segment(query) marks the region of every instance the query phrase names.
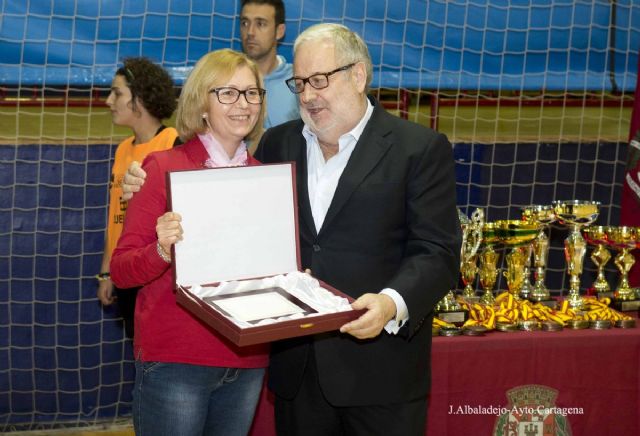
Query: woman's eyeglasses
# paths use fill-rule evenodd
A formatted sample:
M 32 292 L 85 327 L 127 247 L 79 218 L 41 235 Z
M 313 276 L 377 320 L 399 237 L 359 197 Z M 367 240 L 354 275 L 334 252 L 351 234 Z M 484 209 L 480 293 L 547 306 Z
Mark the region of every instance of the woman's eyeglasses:
M 233 104 L 237 102 L 241 95 L 243 95 L 248 104 L 262 104 L 267 90 L 260 88 L 249 88 L 242 91 L 233 87 L 220 87 L 209 90 L 209 93 L 215 93 L 219 102 L 222 104 Z

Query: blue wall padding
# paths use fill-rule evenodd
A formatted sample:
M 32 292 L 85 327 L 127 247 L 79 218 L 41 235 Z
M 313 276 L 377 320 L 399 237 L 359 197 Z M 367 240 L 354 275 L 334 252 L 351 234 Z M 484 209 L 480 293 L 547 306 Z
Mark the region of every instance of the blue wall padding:
M 114 307 L 102 308 L 96 298 L 96 282 L 93 276 L 99 270 L 104 244 L 107 190 L 113 147 L 109 145 L 74 146 L 46 145 L 1 145 L 0 150 L 0 402 L 1 432 L 6 424 L 16 427 L 33 428 L 39 423 L 89 420 L 130 414 L 133 369 L 131 347 L 124 343 L 121 321 Z
M 286 0 L 288 31 L 279 51 L 291 60 L 293 42 L 299 31 L 319 22 L 340 22 L 358 32 L 367 41 L 374 64 L 374 86 L 432 89 L 531 90 L 612 90 L 614 86 L 627 92 L 635 89 L 640 41 L 640 5 L 630 0 L 617 1 L 615 28 L 610 27 L 613 1 L 534 0 L 425 1 L 421 0 L 340 0 L 331 2 Z M 202 0 L 182 1 L 156 0 L 149 2 L 121 0 L 58 0 L 54 2 L 18 2 L 4 0 L 0 26 L 0 85 L 108 86 L 118 63 L 128 56 L 145 55 L 166 66 L 180 85 L 191 66 L 207 51 L 226 47 L 240 49 L 238 24 L 239 2 Z M 612 51 L 608 49 L 612 35 L 616 41 Z

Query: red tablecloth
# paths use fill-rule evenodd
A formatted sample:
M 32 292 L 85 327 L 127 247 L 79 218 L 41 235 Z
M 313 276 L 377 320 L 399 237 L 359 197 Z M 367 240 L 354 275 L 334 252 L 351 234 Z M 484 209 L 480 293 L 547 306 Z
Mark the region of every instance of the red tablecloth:
M 483 337 L 438 337 L 433 339 L 432 360 L 432 385 L 429 406 L 427 434 L 431 436 L 492 435 L 500 412 L 509 407 L 507 391 L 527 385 L 541 385 L 557 391 L 554 406 L 566 412 L 564 420 L 568 421 L 573 435 L 626 435 L 635 436 L 640 434 L 640 328 L 600 330 L 565 330 L 561 332 L 522 332 L 512 333 L 492 332 Z M 256 436 L 275 436 L 273 416 L 273 398 L 265 389 L 259 405 L 251 435 Z
M 498 417 L 494 415 L 452 413 L 467 407 L 505 407 L 509 404 L 506 394 L 508 390 L 525 385 L 544 385 L 557 391 L 556 406 L 560 408 L 581 408 L 584 413 L 566 415 L 574 435 L 640 435 L 640 328 L 600 330 L 565 330 L 561 332 L 527 332 L 509 333 L 493 332 L 483 337 L 434 338 L 432 358 L 432 385 L 428 418 L 428 434 L 437 436 L 474 434 L 492 435 Z

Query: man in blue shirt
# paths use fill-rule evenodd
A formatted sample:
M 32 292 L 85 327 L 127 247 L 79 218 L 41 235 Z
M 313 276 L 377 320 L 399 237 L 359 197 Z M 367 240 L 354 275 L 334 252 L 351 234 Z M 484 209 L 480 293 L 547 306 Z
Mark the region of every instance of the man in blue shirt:
M 292 76 L 292 65 L 285 60 L 283 56 L 277 54 L 278 41 L 284 37 L 285 31 L 285 9 L 282 0 L 242 0 L 242 6 L 240 20 L 240 28 L 243 51 L 256 63 L 264 78 L 264 82 L 267 92 L 266 97 L 267 107 L 264 125 L 265 129 L 299 117 L 298 105 L 296 96 L 290 92 L 285 84 L 285 80 Z

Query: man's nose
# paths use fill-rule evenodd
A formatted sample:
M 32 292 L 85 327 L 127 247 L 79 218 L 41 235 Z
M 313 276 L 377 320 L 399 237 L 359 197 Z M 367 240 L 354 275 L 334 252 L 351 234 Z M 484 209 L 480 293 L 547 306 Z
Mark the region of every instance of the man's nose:
M 310 83 L 304 83 L 304 87 L 302 92 L 299 94 L 301 102 L 306 103 L 315 99 L 317 94 L 316 89 L 311 86 Z

